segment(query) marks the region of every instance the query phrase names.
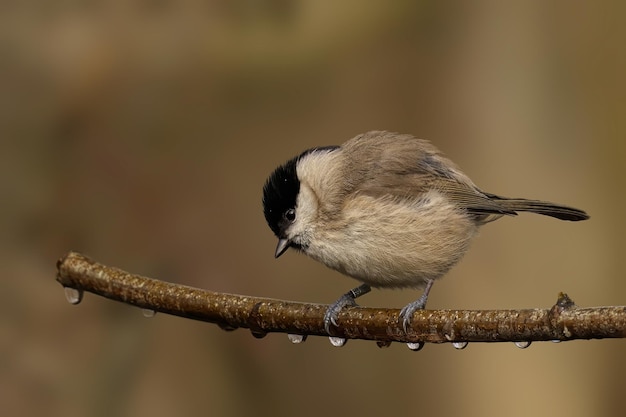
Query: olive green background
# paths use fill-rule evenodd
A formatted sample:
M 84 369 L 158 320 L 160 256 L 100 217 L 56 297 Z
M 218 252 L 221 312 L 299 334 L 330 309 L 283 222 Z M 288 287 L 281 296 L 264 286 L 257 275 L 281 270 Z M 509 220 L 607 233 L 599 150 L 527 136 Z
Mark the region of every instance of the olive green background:
M 172 2 L 163 1 L 4 2 L 0 7 L 0 277 L 0 403 L 5 415 L 89 416 L 398 415 L 528 416 L 533 415 L 602 416 L 623 413 L 626 340 L 537 343 L 523 351 L 510 344 L 471 344 L 461 352 L 448 345 L 428 345 L 416 354 L 399 343 L 380 350 L 373 342 L 351 341 L 342 348 L 332 347 L 326 338 L 313 338 L 293 346 L 282 333 L 257 340 L 244 330 L 227 333 L 214 326 L 161 314 L 146 320 L 138 309 L 87 294 L 80 306 L 69 305 L 55 279 L 55 260 L 71 249 L 132 272 L 212 290 L 313 302 L 330 302 L 357 283 L 293 252 L 274 260 L 275 240 L 261 213 L 261 187 L 274 167 L 308 147 L 340 143 L 366 130 L 393 130 L 431 139 L 486 191 L 509 196 L 546 199 L 588 210 L 592 219 L 581 223 L 562 222 L 540 216 L 522 215 L 486 225 L 463 261 L 433 288 L 429 308 L 548 308 L 564 290 L 581 306 L 626 304 L 624 272 L 626 124 L 626 9 L 623 2 L 513 2 L 315 1 Z M 363 305 L 400 307 L 420 295 L 415 291 L 376 291 L 362 298 Z

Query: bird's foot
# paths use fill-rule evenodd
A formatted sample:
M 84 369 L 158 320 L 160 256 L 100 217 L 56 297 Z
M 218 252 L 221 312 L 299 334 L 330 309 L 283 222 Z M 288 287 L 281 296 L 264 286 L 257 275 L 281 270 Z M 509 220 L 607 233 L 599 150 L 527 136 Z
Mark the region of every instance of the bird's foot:
M 330 334 L 331 325 L 337 327 L 339 323 L 337 323 L 339 312 L 345 307 L 353 307 L 358 305 L 355 301 L 355 299 L 371 291 L 371 288 L 366 284 L 362 284 L 361 286 L 357 287 L 342 295 L 339 299 L 329 306 L 324 316 L 324 326 L 327 333 Z
M 426 300 L 424 297 L 420 297 L 420 299 L 410 303 L 401 309 L 399 316 L 400 321 L 401 321 L 404 332 L 407 333 L 411 325 L 412 318 L 415 312 L 419 310 L 423 310 L 425 308 Z
M 337 321 L 339 312 L 345 307 L 350 307 L 357 306 L 357 304 L 354 299 L 354 298 L 347 294 L 343 294 L 339 299 L 329 306 L 324 316 L 324 326 L 327 333 L 330 334 L 331 325 L 337 327 L 338 325 Z
M 434 282 L 434 280 L 429 280 L 426 284 L 424 291 L 420 298 L 415 301 L 410 303 L 401 309 L 399 316 L 404 332 L 407 333 L 409 328 L 411 325 L 412 318 L 415 312 L 419 310 L 423 310 L 425 308 L 428 298 L 428 296 Z

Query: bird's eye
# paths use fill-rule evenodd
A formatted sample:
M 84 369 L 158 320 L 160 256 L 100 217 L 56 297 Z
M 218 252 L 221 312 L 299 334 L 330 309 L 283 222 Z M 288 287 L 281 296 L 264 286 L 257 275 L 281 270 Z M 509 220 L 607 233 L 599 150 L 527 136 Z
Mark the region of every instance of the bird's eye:
M 295 209 L 287 209 L 284 214 L 284 218 L 290 222 L 293 222 L 295 219 L 296 218 L 296 214 Z

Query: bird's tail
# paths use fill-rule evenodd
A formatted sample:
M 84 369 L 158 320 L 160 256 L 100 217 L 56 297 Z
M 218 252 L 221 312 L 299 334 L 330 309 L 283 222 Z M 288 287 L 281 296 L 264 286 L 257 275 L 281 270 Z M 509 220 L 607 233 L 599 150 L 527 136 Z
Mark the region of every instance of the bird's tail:
M 489 198 L 498 203 L 504 210 L 518 212 L 530 212 L 553 217 L 561 220 L 574 221 L 579 221 L 588 219 L 589 215 L 582 210 L 567 206 L 544 201 L 515 198 L 506 198 L 491 194 L 488 194 Z

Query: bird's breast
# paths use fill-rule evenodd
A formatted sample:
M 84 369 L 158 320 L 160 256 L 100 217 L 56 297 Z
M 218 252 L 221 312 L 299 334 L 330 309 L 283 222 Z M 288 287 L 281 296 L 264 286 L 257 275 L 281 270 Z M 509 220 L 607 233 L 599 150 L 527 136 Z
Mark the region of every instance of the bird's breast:
M 415 200 L 388 196 L 377 197 L 365 195 L 358 195 L 346 201 L 341 215 L 326 224 L 323 229 L 316 229 L 306 253 L 329 267 L 374 287 L 420 287 L 428 280 L 439 278 L 449 270 L 465 253 L 478 227 L 467 214 L 446 200 L 445 195 L 432 191 Z

